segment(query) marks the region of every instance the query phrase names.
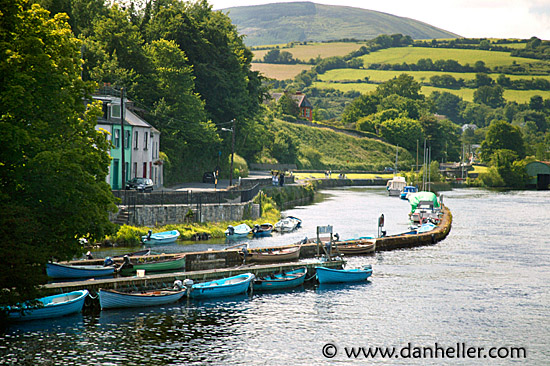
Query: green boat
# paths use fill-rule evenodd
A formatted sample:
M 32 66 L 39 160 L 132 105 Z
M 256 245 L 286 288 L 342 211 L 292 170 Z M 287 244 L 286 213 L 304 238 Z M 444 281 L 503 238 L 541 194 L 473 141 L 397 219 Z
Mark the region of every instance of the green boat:
M 132 263 L 126 260 L 121 269 L 123 274 L 136 272 L 138 270 L 144 270 L 148 272 L 167 271 L 184 270 L 185 266 L 185 256 L 181 256 L 173 259 L 162 260 L 152 261 L 137 263 Z

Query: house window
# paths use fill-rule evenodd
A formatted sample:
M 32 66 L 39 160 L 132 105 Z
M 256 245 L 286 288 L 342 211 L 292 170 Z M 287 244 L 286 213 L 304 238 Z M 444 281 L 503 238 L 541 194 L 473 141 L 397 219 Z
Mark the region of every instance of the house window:
M 144 137 L 144 150 L 147 150 L 148 148 L 148 143 L 149 133 L 147 132 L 145 132 Z
M 306 113 L 306 117 L 310 117 L 310 109 L 306 109 L 305 111 Z
M 121 110 L 120 105 L 112 104 L 111 104 L 111 117 L 114 118 L 120 118 L 121 116 Z
M 129 149 L 130 147 L 130 142 L 131 132 L 128 130 L 126 130 L 125 133 L 125 149 Z
M 115 129 L 114 132 L 114 139 L 113 143 L 115 148 L 119 148 L 120 146 L 120 129 Z
M 147 176 L 147 164 L 145 161 L 143 164 L 143 178 L 146 178 Z
M 139 133 L 138 131 L 134 131 L 134 149 L 136 149 L 137 151 L 138 147 L 139 143 L 138 144 Z
M 133 177 L 137 177 L 137 162 L 134 162 L 133 165 Z
M 125 162 L 125 173 L 126 177 L 125 181 L 128 181 L 130 178 L 131 174 L 130 170 L 129 172 L 130 167 L 128 162 Z

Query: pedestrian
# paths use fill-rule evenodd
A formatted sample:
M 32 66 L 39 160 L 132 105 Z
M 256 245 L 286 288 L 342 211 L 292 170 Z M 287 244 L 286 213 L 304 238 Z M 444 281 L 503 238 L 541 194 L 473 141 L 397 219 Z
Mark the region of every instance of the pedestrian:
M 284 177 L 285 179 L 284 173 L 281 173 L 281 174 L 280 178 L 279 183 L 282 188 L 284 185 L 284 179 L 285 181 Z

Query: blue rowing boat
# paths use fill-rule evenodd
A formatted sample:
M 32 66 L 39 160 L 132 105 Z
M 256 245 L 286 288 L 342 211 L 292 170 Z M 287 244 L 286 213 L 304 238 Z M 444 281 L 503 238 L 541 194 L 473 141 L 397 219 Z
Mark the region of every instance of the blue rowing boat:
M 88 290 L 79 290 L 71 292 L 37 299 L 39 306 L 34 306 L 27 302 L 20 306 L 13 306 L 8 308 L 9 312 L 8 315 L 9 319 L 16 321 L 23 321 L 41 319 L 45 319 L 64 316 L 81 311 L 84 304 L 85 299 L 88 295 Z
M 225 232 L 226 237 L 229 239 L 234 239 L 243 238 L 248 236 L 252 229 L 245 223 L 244 223 L 234 227 L 230 225 L 228 227 L 226 231 Z
M 318 280 L 320 284 L 327 283 L 335 283 L 356 282 L 363 281 L 372 275 L 372 269 L 370 265 L 367 265 L 362 268 L 348 269 L 334 269 L 323 267 L 316 267 L 316 271 Z
M 218 280 L 203 283 L 193 284 L 188 294 L 189 297 L 194 298 L 226 297 L 246 293 L 252 281 L 255 277 L 251 272 Z
M 57 263 L 46 263 L 46 270 L 48 277 L 53 278 L 63 278 L 67 279 L 72 278 L 92 278 L 113 275 L 115 268 L 114 266 L 90 265 L 69 265 Z
M 152 230 L 149 230 L 148 235 L 142 236 L 142 242 L 145 244 L 171 244 L 176 242 L 180 235 L 179 231 L 177 230 L 168 231 L 156 233 L 152 233 Z
M 108 289 L 99 289 L 99 297 L 101 309 L 120 308 L 125 308 L 140 307 L 153 306 L 167 304 L 179 301 L 184 296 L 186 291 L 185 289 L 175 290 L 155 290 L 139 292 L 126 293 Z
M 271 236 L 272 231 L 274 226 L 270 223 L 265 223 L 260 225 L 256 224 L 252 230 L 253 234 L 253 237 L 260 237 Z
M 307 271 L 306 267 L 302 267 L 288 272 L 273 274 L 266 276 L 262 277 L 258 277 L 254 280 L 253 285 L 254 291 L 263 291 L 284 289 L 296 287 L 301 285 L 304 283 Z

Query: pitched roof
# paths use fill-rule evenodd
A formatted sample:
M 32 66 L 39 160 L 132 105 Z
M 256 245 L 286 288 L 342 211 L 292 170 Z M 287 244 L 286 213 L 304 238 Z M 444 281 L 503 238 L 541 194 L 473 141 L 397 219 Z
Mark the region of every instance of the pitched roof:
M 298 106 L 304 108 L 313 108 L 312 104 L 310 103 L 305 94 L 304 94 L 300 92 L 296 92 L 295 94 L 290 95 L 293 100 L 295 100 Z M 277 103 L 284 93 L 271 93 L 272 98 L 273 98 Z

